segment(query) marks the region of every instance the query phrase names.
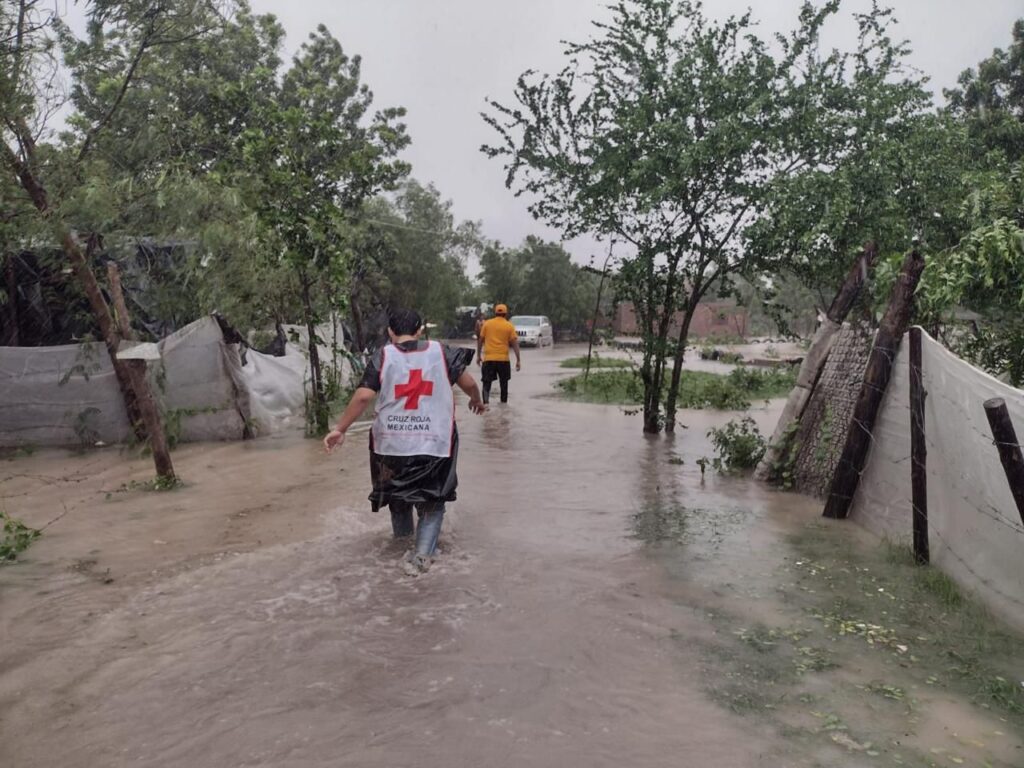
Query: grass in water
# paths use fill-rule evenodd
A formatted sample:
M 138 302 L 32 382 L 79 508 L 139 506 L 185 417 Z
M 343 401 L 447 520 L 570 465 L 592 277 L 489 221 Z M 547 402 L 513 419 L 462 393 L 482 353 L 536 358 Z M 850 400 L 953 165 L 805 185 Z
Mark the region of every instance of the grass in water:
M 744 410 L 750 407 L 752 401 L 785 396 L 791 390 L 795 380 L 794 371 L 786 369 L 754 369 L 740 367 L 725 375 L 701 371 L 683 370 L 677 404 L 681 408 L 699 409 L 710 408 L 729 410 Z M 592 371 L 587 381 L 581 373 L 558 382 L 556 386 L 566 398 L 577 401 L 623 405 L 637 405 L 642 402 L 643 388 L 638 370 L 613 369 Z
M 935 567 L 915 565 L 910 547 L 888 541 L 867 556 L 854 560 L 836 544 L 836 531 L 811 528 L 793 541 L 801 557 L 794 566 L 800 582 L 811 585 L 821 601 L 812 614 L 833 634 L 862 639 L 871 650 L 890 655 L 893 661 L 916 673 L 925 685 L 943 687 L 966 694 L 979 706 L 1012 718 L 1018 727 L 1024 728 L 1024 691 L 1019 668 L 1020 639 L 1004 628 L 983 606 L 964 593 L 950 577 Z
M 886 561 L 895 566 L 909 569 L 917 588 L 935 598 L 946 608 L 958 608 L 964 604 L 964 596 L 953 579 L 943 572 L 933 567 L 921 567 L 917 566 L 911 546 L 886 539 L 883 544 Z
M 1012 732 L 1024 735 L 1024 691 L 1019 665 L 1021 641 L 938 569 L 916 566 L 908 547 L 886 542 L 881 546 L 850 545 L 847 530 L 813 524 L 789 539 L 794 551 L 779 570 L 783 580 L 776 586 L 786 608 L 770 626 L 716 602 L 705 613 L 716 630 L 713 636 L 699 641 L 708 696 L 734 713 L 772 723 L 794 751 L 824 754 L 825 748 L 852 761 L 856 755 L 878 760 L 877 765 L 1009 765 L 1001 755 Z M 935 701 L 954 702 L 960 707 L 975 706 L 995 716 L 985 720 L 999 729 L 957 733 L 958 723 L 949 723 L 948 737 L 919 730 Z M 678 640 L 690 650 L 694 639 L 680 635 Z M 869 764 L 838 759 L 829 764 Z
M 595 353 L 591 360 L 591 369 L 599 368 L 624 369 L 631 368 L 635 365 L 631 360 L 618 358 L 601 357 L 599 354 Z M 559 365 L 564 368 L 582 369 L 586 367 L 587 361 L 587 356 L 578 356 L 563 360 Z

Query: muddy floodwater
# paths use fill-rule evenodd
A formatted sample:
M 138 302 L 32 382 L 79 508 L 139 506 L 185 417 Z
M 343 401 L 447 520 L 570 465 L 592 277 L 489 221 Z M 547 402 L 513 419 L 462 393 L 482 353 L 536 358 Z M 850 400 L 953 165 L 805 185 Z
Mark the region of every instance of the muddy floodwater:
M 80 454 L 47 451 L 0 462 L 0 505 L 44 534 L 19 562 L 0 568 L 0 765 L 14 768 L 203 767 L 466 766 L 724 766 L 1024 765 L 1013 687 L 1024 681 L 1024 668 L 1002 672 L 1009 703 L 982 698 L 929 665 L 941 639 L 886 626 L 886 607 L 862 628 L 827 597 L 843 583 L 877 603 L 891 589 L 874 541 L 850 523 L 824 524 L 820 502 L 700 469 L 696 460 L 713 454 L 704 432 L 736 414 L 685 411 L 677 438 L 642 438 L 640 418 L 616 407 L 563 402 L 552 395 L 559 360 L 581 352 L 577 347 L 525 352 L 523 372 L 511 380 L 511 402 L 476 418 L 460 407 L 460 494 L 445 520 L 441 556 L 428 575 L 409 579 L 397 565 L 405 549 L 391 541 L 389 517 L 369 512 L 366 434 L 351 436 L 340 455 L 324 456 L 316 442 L 291 435 L 235 444 L 185 446 L 174 455 L 186 488 L 161 494 L 142 487 L 152 467 L 117 448 Z M 779 405 L 760 404 L 751 413 L 769 434 Z

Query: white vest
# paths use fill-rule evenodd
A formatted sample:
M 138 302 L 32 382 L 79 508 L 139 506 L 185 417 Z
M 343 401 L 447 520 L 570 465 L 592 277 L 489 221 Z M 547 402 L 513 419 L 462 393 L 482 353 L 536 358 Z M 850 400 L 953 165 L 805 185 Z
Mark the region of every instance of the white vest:
M 393 345 L 384 347 L 380 375 L 380 385 L 373 427 L 374 452 L 381 455 L 402 456 L 425 455 L 437 457 L 451 456 L 455 416 L 454 395 L 448 379 L 448 371 L 442 346 L 436 342 L 430 342 L 423 350 L 405 351 Z

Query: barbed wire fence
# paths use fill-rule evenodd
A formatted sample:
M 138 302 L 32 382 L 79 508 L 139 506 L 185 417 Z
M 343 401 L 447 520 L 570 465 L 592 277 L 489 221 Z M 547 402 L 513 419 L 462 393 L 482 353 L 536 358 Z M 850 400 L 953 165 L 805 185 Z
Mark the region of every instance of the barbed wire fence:
M 927 482 L 927 536 L 931 543 L 931 561 L 988 604 L 1024 620 L 1024 563 L 1019 555 L 1024 547 L 1024 527 L 998 453 L 1001 446 L 1020 449 L 1020 442 L 997 441 L 987 423 L 984 401 L 996 397 L 1004 399 L 1013 421 L 1024 426 L 1024 393 L 996 380 L 951 353 L 922 331 L 924 355 L 922 381 L 926 396 L 922 421 L 916 422 L 910 399 L 911 379 L 907 339 L 898 348 L 875 350 L 891 359 L 892 375 L 885 390 L 882 405 L 873 425 L 853 418 L 833 426 L 841 435 L 855 428 L 870 442 L 867 461 L 861 469 L 852 502 L 852 517 L 872 531 L 902 541 L 911 537 L 915 512 L 911 475 L 916 461 Z M 911 448 L 911 431 L 918 428 L 923 436 L 924 456 L 917 458 Z

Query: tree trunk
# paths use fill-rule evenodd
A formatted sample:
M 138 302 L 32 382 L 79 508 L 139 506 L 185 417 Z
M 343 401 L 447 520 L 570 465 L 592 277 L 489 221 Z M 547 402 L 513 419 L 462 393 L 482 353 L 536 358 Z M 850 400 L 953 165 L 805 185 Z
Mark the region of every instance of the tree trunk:
M 660 413 L 660 396 L 662 388 L 663 376 L 664 353 L 656 351 L 659 341 L 655 339 L 653 356 L 649 381 L 645 381 L 644 404 L 643 416 L 644 420 L 643 432 L 647 434 L 657 434 L 661 432 Z
M 158 477 L 173 484 L 176 479 L 161 416 L 146 375 L 146 362 L 139 360 L 119 361 L 125 364 L 130 378 L 132 388 L 135 393 L 141 421 L 144 427 L 143 434 L 149 434 L 149 441 Z M 136 335 L 130 326 L 130 317 L 122 288 L 120 272 L 116 262 L 109 262 L 107 268 L 111 297 L 114 305 L 121 337 L 126 340 L 136 340 Z
M 64 222 L 55 222 L 62 249 L 85 293 L 111 360 L 122 394 L 129 420 L 138 435 L 138 424 L 144 424 L 153 450 L 154 461 L 158 477 L 171 483 L 176 480 L 166 447 L 166 442 L 160 417 L 146 376 L 117 358 L 120 338 L 97 280 L 90 267 L 89 260 Z M 52 215 L 46 191 L 33 172 L 29 164 L 19 159 L 6 143 L 0 143 L 0 150 L 7 165 L 17 177 L 35 207 L 46 220 Z M 29 152 L 34 145 L 23 141 Z
M 658 434 L 662 431 L 661 412 L 661 398 L 664 388 L 665 361 L 667 346 L 668 328 L 659 328 L 659 332 L 653 343 L 651 376 L 649 383 L 645 381 L 644 420 L 644 434 Z
M 135 335 L 130 326 L 130 320 L 120 278 L 120 272 L 116 263 L 110 261 L 107 266 L 108 281 L 116 315 L 117 325 L 121 338 L 127 340 L 135 340 Z M 151 431 L 148 427 L 134 392 L 127 369 L 134 366 L 145 370 L 145 361 L 126 361 L 116 360 L 124 369 L 122 373 L 126 382 L 128 391 L 132 393 L 131 400 L 134 417 L 132 424 L 137 441 L 144 442 Z
M 662 428 L 660 416 L 661 398 L 664 384 L 665 362 L 667 353 L 670 324 L 675 313 L 677 286 L 678 255 L 669 264 L 663 297 L 659 308 L 658 333 L 653 345 L 654 357 L 654 364 L 651 383 L 645 382 L 644 431 L 648 434 L 659 434 Z M 650 326 L 653 331 L 653 321 L 656 286 L 652 286 L 651 295 L 651 319 Z
M 686 345 L 688 340 L 688 334 L 696 308 L 696 297 L 692 297 L 687 306 L 677 341 L 672 373 L 666 407 L 666 421 L 665 428 L 667 433 L 674 433 L 676 424 L 677 402 Z
M 687 300 L 687 304 L 683 320 L 677 340 L 672 374 L 666 407 L 666 432 L 674 433 L 676 424 L 677 402 L 688 336 L 694 314 L 710 282 L 702 286 L 698 281 L 693 287 Z
M 309 281 L 304 271 L 300 271 L 304 318 L 308 335 L 308 347 L 313 395 L 312 402 L 314 410 L 313 421 L 318 431 L 323 432 L 327 430 L 329 418 L 323 388 L 321 362 L 319 358 L 319 354 Z
M 176 479 L 159 409 L 153 396 L 146 373 L 146 362 L 139 360 L 119 361 L 125 364 L 137 402 L 142 422 L 149 437 L 149 441 L 158 477 L 172 485 Z M 111 295 L 114 304 L 121 336 L 126 340 L 135 340 L 136 336 L 131 328 L 129 315 L 122 288 L 119 269 L 116 263 L 110 261 L 107 266 Z
M 643 432 L 647 434 L 656 434 L 659 430 L 657 396 L 652 401 L 651 393 L 657 391 L 655 380 L 656 369 L 655 362 L 657 358 L 653 314 L 653 289 L 651 285 L 653 278 L 648 275 L 648 289 L 644 294 L 647 300 L 641 301 L 640 291 L 633 295 L 634 310 L 637 314 L 640 321 L 643 340 L 643 359 L 640 372 L 644 391 L 642 403 Z
M 588 381 L 591 366 L 594 342 L 596 334 L 596 325 L 598 316 L 600 312 L 600 308 L 603 290 L 608 272 L 608 265 L 612 255 L 614 246 L 614 240 L 612 244 L 609 248 L 609 253 L 604 262 L 599 283 L 593 316 L 592 319 L 588 341 L 588 352 L 584 375 L 584 381 Z
M 146 373 L 145 363 L 132 361 L 128 368 L 131 385 L 137 394 L 138 405 L 149 436 L 149 442 L 158 478 L 172 485 L 177 482 L 159 410 L 153 396 Z
M 769 442 L 769 446 L 754 475 L 761 480 L 767 480 L 773 468 L 789 448 L 789 441 L 792 437 L 792 425 L 799 422 L 826 363 L 835 337 L 860 294 L 878 257 L 878 245 L 869 241 L 856 259 L 843 283 L 830 305 L 825 320 L 816 332 L 799 370 L 795 385 L 791 391 Z
M 69 231 L 63 230 L 61 234 L 62 246 L 86 294 L 120 383 L 131 422 L 138 436 L 141 432 L 149 440 L 158 478 L 174 483 L 175 475 L 167 448 L 161 418 L 152 395 L 151 388 L 144 369 L 117 359 L 120 337 L 98 283 L 81 249 Z
M 924 267 L 924 258 L 915 250 L 907 255 L 893 291 L 891 300 L 876 335 L 841 457 L 831 484 L 824 512 L 825 517 L 842 519 L 848 516 L 873 437 L 873 429 L 892 371 L 892 367 L 902 338 L 908 328 L 914 305 L 914 294 Z
M 63 230 L 61 234 L 62 247 L 88 300 L 101 335 L 107 349 L 121 392 L 129 422 L 132 426 L 136 439 L 143 443 L 150 435 L 146 421 L 139 404 L 139 394 L 133 386 L 128 363 L 117 358 L 120 341 L 120 337 L 97 279 L 90 267 L 93 252 L 97 242 L 95 235 L 90 239 L 90 243 L 85 253 L 68 230 Z

